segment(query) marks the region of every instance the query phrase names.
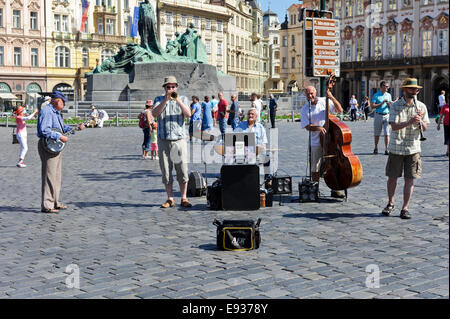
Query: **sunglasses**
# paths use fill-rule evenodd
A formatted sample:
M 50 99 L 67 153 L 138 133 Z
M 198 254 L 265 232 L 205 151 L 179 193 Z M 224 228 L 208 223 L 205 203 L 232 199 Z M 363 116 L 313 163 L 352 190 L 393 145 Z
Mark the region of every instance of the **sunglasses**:
M 165 87 L 168 89 L 173 89 L 178 87 L 176 86 L 169 86 L 169 85 Z

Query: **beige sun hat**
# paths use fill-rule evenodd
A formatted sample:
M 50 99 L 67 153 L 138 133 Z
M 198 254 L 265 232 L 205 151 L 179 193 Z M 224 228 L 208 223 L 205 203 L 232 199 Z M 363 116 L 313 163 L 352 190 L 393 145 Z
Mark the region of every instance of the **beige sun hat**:
M 169 76 L 165 78 L 164 81 L 163 88 L 166 85 L 171 83 L 176 84 L 178 85 L 177 80 L 175 76 Z
M 418 85 L 418 80 L 415 78 L 406 78 L 402 85 L 402 88 L 415 88 L 420 89 L 423 87 Z

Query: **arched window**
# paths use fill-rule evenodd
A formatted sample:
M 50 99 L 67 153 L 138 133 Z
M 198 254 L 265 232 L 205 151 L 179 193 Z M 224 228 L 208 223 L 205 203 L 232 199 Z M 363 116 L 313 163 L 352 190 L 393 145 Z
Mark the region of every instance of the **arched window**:
M 55 49 L 55 66 L 58 67 L 70 67 L 70 52 L 69 48 L 62 46 L 60 46 Z
M 112 50 L 108 49 L 103 49 L 101 52 L 101 63 L 103 63 L 106 59 L 111 57 L 114 56 L 114 52 Z
M 82 66 L 85 67 L 89 67 L 89 52 L 87 48 L 83 48 L 82 51 Z

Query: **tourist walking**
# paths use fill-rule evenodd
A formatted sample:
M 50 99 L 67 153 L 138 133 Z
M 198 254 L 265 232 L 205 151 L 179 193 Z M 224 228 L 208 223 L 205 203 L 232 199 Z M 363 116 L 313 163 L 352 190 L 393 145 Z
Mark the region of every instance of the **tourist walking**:
M 20 105 L 14 113 L 16 117 L 16 135 L 20 145 L 20 150 L 19 159 L 16 166 L 20 168 L 25 168 L 26 166 L 23 161 L 28 150 L 27 139 L 27 132 L 26 121 L 33 119 L 38 112 L 37 108 L 31 115 L 27 116 L 26 112 L 26 108 Z
M 231 100 L 232 102 L 230 107 L 228 121 L 227 123 L 231 126 L 233 130 L 237 127 L 239 120 L 239 104 L 236 93 L 231 95 Z
M 380 90 L 374 94 L 371 100 L 371 105 L 372 109 L 375 109 L 374 122 L 374 149 L 373 154 L 378 154 L 378 144 L 381 133 L 383 129 L 383 131 L 385 146 L 385 155 L 388 155 L 388 150 L 390 132 L 389 117 L 389 110 L 392 103 L 392 98 L 390 93 L 388 93 L 389 85 L 384 81 L 380 81 Z
M 441 125 L 442 121 L 443 122 L 444 130 L 444 144 L 447 145 L 446 155 L 448 158 L 449 154 L 449 126 L 450 122 L 449 117 L 449 107 L 448 103 L 444 103 L 441 108 L 440 112 L 440 116 L 438 122 L 437 129 L 439 132 Z
M 271 95 L 270 93 L 269 108 L 269 112 L 271 124 L 272 129 L 273 128 L 275 128 L 276 111 L 277 111 L 278 106 L 277 101 L 272 93 Z
M 352 95 L 352 96 L 349 103 L 350 104 L 351 116 L 351 121 L 356 121 L 357 119 L 358 103 L 355 97 L 355 95 Z

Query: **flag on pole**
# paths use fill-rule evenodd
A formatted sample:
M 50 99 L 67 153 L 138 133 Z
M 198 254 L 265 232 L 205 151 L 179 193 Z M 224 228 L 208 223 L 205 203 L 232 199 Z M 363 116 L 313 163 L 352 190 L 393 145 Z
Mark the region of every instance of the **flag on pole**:
M 82 17 L 81 26 L 80 28 L 81 32 L 84 32 L 86 22 L 88 13 L 88 9 L 90 4 L 87 0 L 81 0 L 82 4 Z
M 131 32 L 131 37 L 136 37 L 138 32 L 138 28 L 139 14 L 139 7 L 135 7 L 134 9 L 134 13 Z

